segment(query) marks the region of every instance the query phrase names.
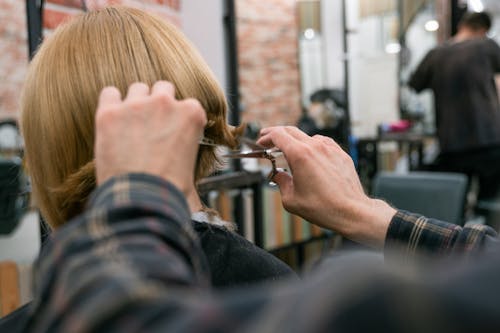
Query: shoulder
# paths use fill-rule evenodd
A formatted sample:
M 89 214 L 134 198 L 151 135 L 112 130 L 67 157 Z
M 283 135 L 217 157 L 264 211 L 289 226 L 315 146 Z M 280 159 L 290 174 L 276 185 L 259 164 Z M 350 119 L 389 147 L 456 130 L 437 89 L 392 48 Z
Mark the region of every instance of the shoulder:
M 418 66 L 420 70 L 430 68 L 435 65 L 438 60 L 439 62 L 439 59 L 443 58 L 448 51 L 448 46 L 444 45 L 440 45 L 432 49 L 430 49 L 420 61 L 419 66 Z
M 12 333 L 19 332 L 25 332 L 25 326 L 29 320 L 31 308 L 31 302 L 29 302 L 8 315 L 0 318 L 0 332 L 8 332 Z
M 487 47 L 495 51 L 496 52 L 500 52 L 500 47 L 496 41 L 490 38 L 484 38 L 483 41 L 484 44 L 488 46 Z
M 255 245 L 236 233 L 221 227 L 199 222 L 193 221 L 193 226 L 200 239 L 202 248 L 208 260 L 211 271 L 213 286 L 224 287 L 240 285 L 246 285 L 254 283 L 280 279 L 296 275 L 290 267 L 280 260 L 271 254 Z
M 483 37 L 485 38 L 474 38 L 457 44 L 461 45 L 461 47 L 476 53 L 479 52 L 484 52 L 484 50 L 495 50 L 500 49 L 496 41 L 488 37 Z

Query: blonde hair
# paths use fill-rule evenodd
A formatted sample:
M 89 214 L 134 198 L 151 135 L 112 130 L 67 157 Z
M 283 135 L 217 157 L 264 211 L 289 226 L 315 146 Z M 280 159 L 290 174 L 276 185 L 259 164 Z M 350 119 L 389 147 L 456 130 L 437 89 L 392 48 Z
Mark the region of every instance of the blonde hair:
M 25 141 L 25 156 L 31 178 L 34 199 L 44 217 L 52 227 L 57 227 L 81 212 L 90 194 L 95 187 L 95 172 L 93 160 L 94 132 L 94 115 L 99 94 L 102 88 L 113 85 L 125 96 L 129 85 L 134 82 L 143 82 L 150 85 L 159 80 L 169 80 L 175 85 L 177 99 L 192 97 L 198 99 L 207 112 L 208 124 L 205 130 L 205 136 L 218 143 L 235 146 L 237 136 L 242 128 L 233 130 L 226 123 L 227 104 L 224 94 L 210 70 L 196 50 L 176 27 L 161 19 L 137 9 L 122 7 L 109 7 L 81 15 L 61 26 L 42 44 L 29 68 L 23 91 L 21 125 Z M 196 180 L 209 175 L 219 164 L 214 148 L 202 146 L 199 151 L 195 175 Z

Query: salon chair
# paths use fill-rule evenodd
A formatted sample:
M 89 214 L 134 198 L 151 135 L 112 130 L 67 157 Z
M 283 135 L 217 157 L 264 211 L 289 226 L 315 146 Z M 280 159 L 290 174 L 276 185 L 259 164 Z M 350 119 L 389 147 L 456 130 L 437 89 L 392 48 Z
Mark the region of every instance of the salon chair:
M 11 233 L 17 226 L 27 206 L 26 189 L 26 185 L 24 182 L 20 158 L 4 159 L 0 158 L 0 235 L 6 235 Z
M 22 192 L 24 191 L 21 161 L 19 158 L 0 158 L 0 235 L 10 235 L 17 227 L 22 215 L 26 208 L 26 200 Z M 0 317 L 15 309 L 19 304 L 18 269 L 16 263 L 9 261 L 2 261 L 0 264 Z M 1 324 L 0 327 L 4 328 Z
M 372 190 L 372 196 L 383 199 L 397 208 L 424 215 L 425 216 L 460 225 L 464 225 L 464 212 L 468 187 L 468 178 L 465 174 L 442 172 L 412 172 L 404 174 L 388 172 L 380 172 L 374 178 Z

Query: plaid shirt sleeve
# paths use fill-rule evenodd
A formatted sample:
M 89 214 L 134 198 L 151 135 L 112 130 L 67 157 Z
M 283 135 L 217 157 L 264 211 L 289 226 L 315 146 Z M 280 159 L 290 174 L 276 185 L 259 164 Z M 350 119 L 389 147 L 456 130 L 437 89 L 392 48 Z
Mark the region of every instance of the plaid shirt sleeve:
M 214 295 L 209 286 L 207 265 L 197 237 L 192 228 L 187 204 L 183 196 L 175 187 L 159 178 L 142 174 L 131 174 L 115 178 L 100 186 L 94 194 L 85 213 L 56 231 L 35 264 L 36 284 L 28 321 L 23 332 L 44 333 L 69 332 L 73 333 L 94 332 L 119 333 L 140 332 L 289 332 L 293 330 L 308 331 L 311 327 L 308 321 L 318 311 L 302 300 L 310 288 L 298 288 L 294 285 L 278 290 L 264 284 L 234 292 Z M 332 299 L 317 289 L 315 301 L 326 304 Z M 324 307 L 322 317 L 328 318 L 331 309 Z M 296 292 L 303 294 L 297 298 Z
M 112 180 L 99 187 L 90 200 L 89 207 L 85 214 L 56 231 L 52 240 L 44 249 L 35 266 L 36 277 L 40 277 L 35 283 L 35 297 L 30 327 L 33 332 L 91 332 L 103 317 L 122 311 L 132 311 L 135 303 L 139 304 L 143 301 L 152 301 L 163 292 L 164 283 L 180 287 L 191 286 L 196 289 L 209 285 L 207 264 L 200 247 L 198 239 L 191 226 L 189 210 L 183 195 L 172 185 L 156 177 L 143 174 L 130 174 Z M 131 325 L 129 329 L 111 327 L 102 332 L 123 332 L 140 331 L 133 320 L 119 325 Z M 74 310 L 71 316 L 66 316 L 68 309 Z M 137 324 L 144 320 L 140 315 Z M 86 289 L 95 287 L 91 293 Z
M 463 227 L 403 211 L 398 211 L 392 220 L 389 226 L 386 238 L 385 249 L 386 253 L 397 247 L 399 255 L 403 254 L 404 256 L 409 257 L 420 254 L 430 253 L 444 255 L 466 253 L 481 251 L 488 247 L 493 243 L 497 243 L 497 233 L 491 228 L 487 226 L 479 224 L 471 224 Z
M 397 332 L 412 330 L 423 332 L 497 332 L 500 324 L 497 297 L 500 274 L 499 255 L 487 259 L 485 268 L 465 274 L 455 271 L 446 280 L 433 278 L 434 283 L 418 283 L 421 279 L 385 272 L 378 256 L 357 254 L 339 259 L 325 270 L 302 281 L 281 285 L 257 285 L 251 288 L 215 293 L 208 288 L 206 264 L 197 239 L 191 228 L 188 207 L 181 193 L 170 184 L 152 176 L 132 174 L 110 180 L 98 189 L 84 214 L 56 231 L 51 243 L 45 248 L 35 266 L 35 297 L 25 332 L 41 333 L 130 332 Z M 392 229 L 403 222 L 412 223 L 409 215 L 401 221 L 393 223 Z M 442 234 L 435 237 L 460 239 L 460 235 L 452 236 Z M 482 306 L 469 306 L 471 302 Z

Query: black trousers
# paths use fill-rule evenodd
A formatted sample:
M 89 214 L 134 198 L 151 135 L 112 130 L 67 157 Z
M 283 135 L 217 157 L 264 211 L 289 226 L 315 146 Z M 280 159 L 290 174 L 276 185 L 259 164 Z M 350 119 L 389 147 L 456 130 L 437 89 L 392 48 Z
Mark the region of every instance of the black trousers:
M 467 174 L 469 176 L 477 176 L 479 179 L 479 193 L 478 195 L 480 199 L 493 198 L 500 196 L 500 146 L 493 146 L 461 152 L 457 152 L 441 153 L 436 159 L 433 164 L 429 166 L 429 170 L 437 171 L 456 172 Z

